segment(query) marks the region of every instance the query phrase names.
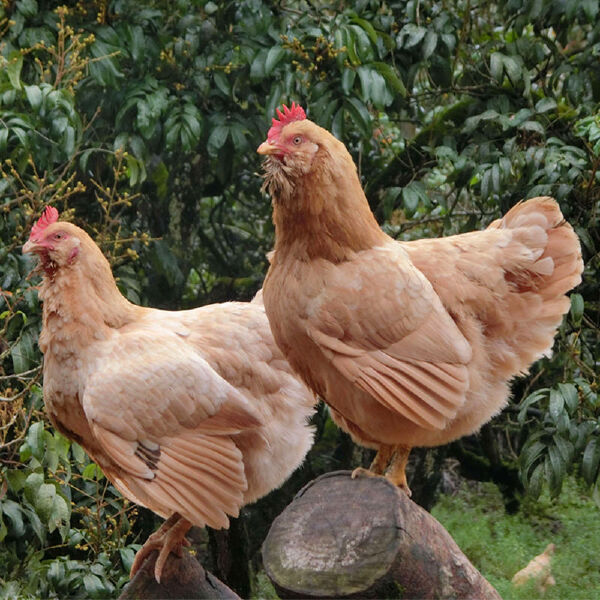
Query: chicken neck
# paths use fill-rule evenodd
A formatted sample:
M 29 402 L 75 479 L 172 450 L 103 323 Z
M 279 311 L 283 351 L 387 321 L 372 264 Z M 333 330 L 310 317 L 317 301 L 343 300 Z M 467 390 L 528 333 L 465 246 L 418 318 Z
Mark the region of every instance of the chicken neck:
M 324 168 L 315 168 L 306 175 L 296 180 L 289 193 L 273 197 L 273 218 L 276 231 L 275 256 L 287 256 L 305 261 L 321 258 L 337 263 L 352 259 L 357 252 L 385 243 L 388 238 L 380 229 L 371 211 L 355 170 L 352 164 L 352 169 L 340 172 Z
M 40 347 L 45 354 L 49 350 L 70 353 L 77 349 L 82 349 L 91 343 L 109 337 L 111 329 L 119 328 L 132 321 L 143 308 L 134 305 L 121 295 L 117 287 L 108 264 L 102 256 L 105 264 L 100 261 L 83 261 L 73 265 L 56 269 L 54 273 L 44 275 L 39 297 L 43 300 L 43 316 L 44 326 L 40 339 Z

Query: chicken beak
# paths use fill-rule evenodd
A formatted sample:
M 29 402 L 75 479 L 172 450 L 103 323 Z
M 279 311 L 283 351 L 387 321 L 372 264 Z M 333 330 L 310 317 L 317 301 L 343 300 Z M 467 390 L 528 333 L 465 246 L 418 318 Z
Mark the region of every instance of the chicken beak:
M 257 153 L 264 155 L 269 155 L 280 154 L 281 150 L 275 145 L 265 141 L 257 149 Z
M 30 240 L 29 240 L 23 245 L 22 250 L 22 254 L 30 253 L 35 251 L 40 248 L 39 247 L 34 241 Z

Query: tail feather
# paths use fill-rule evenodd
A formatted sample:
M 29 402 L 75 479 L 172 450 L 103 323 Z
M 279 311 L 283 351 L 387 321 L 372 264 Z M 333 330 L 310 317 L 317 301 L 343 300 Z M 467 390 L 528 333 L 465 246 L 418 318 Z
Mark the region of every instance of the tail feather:
M 565 294 L 580 283 L 583 265 L 579 240 L 570 224 L 566 222 L 557 203 L 552 198 L 540 197 L 516 204 L 501 220 L 495 221 L 490 227 L 498 229 L 510 229 L 512 233 L 512 242 L 521 247 L 523 258 L 529 250 L 530 261 L 510 260 L 510 253 L 506 254 L 507 259 L 504 263 L 505 279 L 514 290 L 506 299 L 509 310 L 518 325 L 518 332 L 511 344 L 520 360 L 520 370 L 525 370 L 532 361 L 551 350 L 555 333 L 570 305 L 569 299 Z
M 429 240 L 402 243 L 415 266 L 425 274 L 443 303 L 474 348 L 485 348 L 485 354 L 493 364 L 494 374 L 507 379 L 525 371 L 540 356 L 549 354 L 553 345 L 555 333 L 570 305 L 567 293 L 580 283 L 583 266 L 579 241 L 571 226 L 565 220 L 556 201 L 545 196 L 518 203 L 502 218 L 491 223 L 487 230 Z M 481 368 L 486 363 L 481 359 Z

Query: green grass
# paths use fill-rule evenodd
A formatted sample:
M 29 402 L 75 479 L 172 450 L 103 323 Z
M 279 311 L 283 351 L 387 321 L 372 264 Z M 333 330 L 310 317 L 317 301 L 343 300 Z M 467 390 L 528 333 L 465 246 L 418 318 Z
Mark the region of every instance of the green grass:
M 496 589 L 504 600 L 531 600 L 539 595 L 532 584 L 516 589 L 510 582 L 513 575 L 544 550 L 549 543 L 555 543 L 556 549 L 552 562 L 552 573 L 557 583 L 546 591 L 544 598 L 566 600 L 600 598 L 600 510 L 585 490 L 573 479 L 568 479 L 558 500 L 551 500 L 546 493 L 537 501 L 525 499 L 518 514 L 510 515 L 505 513 L 500 494 L 494 484 L 477 484 L 468 488 L 465 484 L 455 496 L 443 496 L 431 512 L 450 533 L 466 555 Z

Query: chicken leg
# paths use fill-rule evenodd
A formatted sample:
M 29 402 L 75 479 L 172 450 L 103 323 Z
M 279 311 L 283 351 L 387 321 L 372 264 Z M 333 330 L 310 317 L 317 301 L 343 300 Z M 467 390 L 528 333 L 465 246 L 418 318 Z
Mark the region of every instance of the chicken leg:
M 389 465 L 386 477 L 390 482 L 399 487 L 406 493 L 409 498 L 411 497 L 412 493 L 408 485 L 406 474 L 406 468 L 411 448 L 403 445 L 399 445 L 395 447 L 395 451 Z
M 352 473 L 352 478 L 361 477 L 372 477 L 383 476 L 396 486 L 399 487 L 410 497 L 412 493 L 408 485 L 405 471 L 411 449 L 410 447 L 399 445 L 395 446 L 381 445 L 368 470 L 361 467 L 354 469 Z
M 351 476 L 353 479 L 362 476 L 367 477 L 382 476 L 386 470 L 394 451 L 394 446 L 382 445 L 378 449 L 377 453 L 368 469 L 361 467 L 354 469 Z
M 152 551 L 157 550 L 159 554 L 156 560 L 154 572 L 156 581 L 160 583 L 162 572 L 168 556 L 172 552 L 178 556 L 182 556 L 182 547 L 190 545 L 189 541 L 184 536 L 193 524 L 177 513 L 173 513 L 162 525 L 157 531 L 150 536 L 136 555 L 131 568 L 130 577 L 132 578 Z

